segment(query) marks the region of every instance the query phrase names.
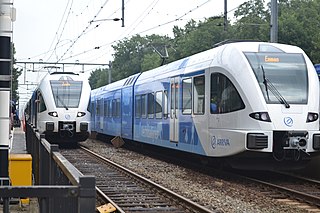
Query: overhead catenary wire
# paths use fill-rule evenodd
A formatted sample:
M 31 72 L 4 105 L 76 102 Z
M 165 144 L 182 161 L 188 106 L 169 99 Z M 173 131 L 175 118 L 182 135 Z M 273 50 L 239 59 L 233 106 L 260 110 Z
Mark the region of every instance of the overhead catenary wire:
M 57 62 L 61 61 L 65 55 L 66 55 L 68 51 L 69 52 L 76 42 L 82 37 L 92 24 L 94 22 L 89 22 L 88 24 L 78 37 L 75 39 L 74 40 L 67 50 L 63 53 L 61 57 L 57 60 Z M 107 4 L 109 0 L 106 0 L 102 6 L 101 6 L 99 10 L 93 18 L 92 20 L 95 20 L 100 13 L 103 9 L 106 4 Z
M 65 57 L 67 53 L 71 50 L 81 37 L 91 32 L 95 31 L 103 22 L 99 24 L 92 26 L 88 21 L 88 25 L 80 34 L 70 41 L 72 41 L 68 48 L 63 54 L 56 62 L 63 61 L 89 54 L 96 51 L 97 53 L 96 58 L 101 58 L 106 55 L 111 51 L 105 52 L 101 55 L 101 52 L 105 50 L 105 46 L 109 45 L 109 46 L 113 44 L 131 36 L 133 31 L 137 28 L 150 13 L 158 3 L 158 0 L 154 0 L 151 4 L 149 4 L 143 12 L 138 17 L 127 29 L 131 29 L 131 31 L 126 30 L 119 38 L 113 41 L 100 45 L 95 45 L 91 48 L 78 52 L 69 55 L 71 56 Z M 180 15 L 176 15 L 176 18 L 168 21 L 143 30 L 134 34 L 140 34 L 148 32 L 162 27 L 171 23 L 177 22 L 182 20 L 186 16 L 194 11 L 199 8 L 211 1 L 209 0 L 187 11 Z M 92 20 L 95 19 L 105 5 L 109 1 L 105 1 L 104 3 Z M 57 46 L 51 54 L 52 55 L 54 51 L 60 47 L 64 47 L 65 45 L 61 46 Z M 80 14 L 88 8 L 88 5 L 86 5 Z M 120 8 L 115 9 L 112 14 L 115 14 Z M 229 12 L 234 10 L 238 7 L 228 11 Z M 129 0 L 125 3 L 127 3 L 131 0 Z

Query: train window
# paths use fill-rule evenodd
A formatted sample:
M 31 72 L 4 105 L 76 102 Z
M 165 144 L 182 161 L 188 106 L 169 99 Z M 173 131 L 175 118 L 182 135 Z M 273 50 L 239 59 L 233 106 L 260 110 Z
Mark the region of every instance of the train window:
M 108 100 L 107 106 L 108 108 L 108 117 L 112 117 L 112 104 L 111 106 L 112 102 L 111 100 Z
M 187 78 L 189 79 L 184 79 L 182 82 L 182 113 L 185 114 L 191 114 L 192 90 L 192 83 L 191 78 Z
M 107 117 L 108 115 L 108 108 L 109 110 L 108 106 L 108 102 L 106 99 L 104 102 L 104 117 Z
M 245 106 L 238 92 L 235 87 L 232 83 L 227 77 L 222 74 L 218 73 L 213 73 L 215 74 L 211 74 L 211 82 L 210 103 L 210 112 L 213 114 L 218 114 L 231 112 L 243 109 L 245 108 Z
M 140 118 L 141 116 L 141 95 L 136 95 L 135 98 L 135 116 L 136 118 Z
M 39 112 L 42 112 L 46 110 L 47 109 L 42 95 L 40 91 L 38 94 L 39 106 Z
M 146 118 L 147 117 L 146 106 L 146 95 L 144 94 L 145 95 L 141 95 L 141 116 L 142 118 Z
M 100 109 L 101 105 L 100 107 L 101 101 L 99 100 L 98 99 L 96 109 L 96 113 L 99 117 L 100 115 Z
M 148 108 L 147 110 L 148 114 L 148 118 L 154 118 L 154 94 L 152 93 L 148 93 Z
M 120 98 L 116 99 L 116 117 L 120 117 L 120 112 L 121 114 L 120 107 Z
M 51 80 L 50 82 L 53 95 L 56 107 L 59 108 L 76 108 L 79 106 L 80 98 L 81 98 L 82 86 L 83 82 L 81 81 L 76 81 L 66 80 L 68 81 L 62 80 Z
M 202 76 L 194 77 L 193 82 L 194 83 L 193 88 L 193 100 L 194 100 L 193 104 L 194 114 L 204 114 L 205 106 L 205 79 L 203 75 Z
M 157 93 L 156 91 L 155 102 L 155 108 L 156 118 L 160 118 L 161 120 L 162 116 L 162 107 L 163 95 L 162 91 L 158 91 Z
M 113 99 L 112 102 L 112 117 L 116 117 L 116 99 Z
M 164 90 L 163 95 L 164 93 L 163 99 L 164 97 L 163 104 L 163 112 L 164 118 L 168 118 L 168 91 L 166 90 Z
M 307 66 L 303 54 L 299 53 L 263 52 L 256 53 L 248 52 L 244 53 L 248 60 L 258 82 L 260 86 L 261 91 L 264 96 L 266 103 L 271 104 L 280 104 L 282 102 L 278 100 L 283 98 L 290 104 L 306 104 L 308 100 L 308 75 Z

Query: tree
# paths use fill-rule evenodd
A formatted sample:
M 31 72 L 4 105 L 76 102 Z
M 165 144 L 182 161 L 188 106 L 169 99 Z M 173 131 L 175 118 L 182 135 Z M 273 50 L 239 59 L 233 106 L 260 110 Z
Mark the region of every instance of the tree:
M 234 37 L 238 39 L 246 39 L 262 41 L 268 41 L 270 36 L 269 37 L 270 27 L 270 10 L 265 8 L 265 4 L 264 0 L 252 0 L 245 2 L 237 8 L 238 9 L 233 13 L 237 20 L 233 26 L 235 34 Z
M 113 46 L 115 51 L 113 64 L 112 71 L 112 80 L 119 80 L 134 74 L 145 71 L 145 70 L 154 68 L 160 65 L 160 63 L 157 65 L 153 59 L 157 57 L 153 56 L 158 54 L 154 52 L 153 46 L 166 45 L 170 45 L 170 38 L 166 36 L 153 35 L 142 37 L 140 35 L 136 35 L 130 39 L 126 39 Z M 159 59 L 161 57 L 158 55 Z
M 108 81 L 106 75 L 107 77 L 106 73 L 108 73 L 108 69 L 96 69 L 96 70 L 92 72 L 88 80 L 91 87 L 91 89 L 93 89 L 106 85 Z
M 173 42 L 174 40 L 174 47 L 176 50 L 174 57 L 171 58 L 171 60 L 177 60 L 194 54 L 212 48 L 214 44 L 226 39 L 227 33 L 225 33 L 221 24 L 222 17 L 213 17 L 209 18 L 202 22 L 201 21 L 197 23 L 193 20 L 192 20 L 186 24 L 184 29 L 180 28 L 179 29 L 176 25 L 173 29 L 174 37 Z
M 314 63 L 320 63 L 320 39 L 319 28 L 320 10 L 319 12 L 320 5 L 320 1 L 314 0 L 279 0 L 279 43 L 285 43 L 299 46 L 301 48 L 306 52 Z
M 16 68 L 13 67 L 12 70 L 12 99 L 14 102 L 18 102 L 19 101 L 18 88 L 18 79 L 22 72 L 22 69 Z M 13 64 L 16 61 L 14 57 L 14 56 L 16 52 L 13 44 L 12 48 L 13 50 Z

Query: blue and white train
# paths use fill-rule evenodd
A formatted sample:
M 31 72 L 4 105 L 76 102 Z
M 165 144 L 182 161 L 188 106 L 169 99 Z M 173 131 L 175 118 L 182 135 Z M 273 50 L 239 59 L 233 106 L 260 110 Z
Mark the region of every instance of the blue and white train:
M 91 115 L 89 110 L 90 102 L 90 95 L 91 89 L 88 80 L 72 72 L 54 72 L 49 74 L 47 74 L 41 81 L 33 93 L 29 101 L 26 105 L 24 111 L 24 119 L 23 123 L 28 123 L 40 131 L 38 133 L 45 134 L 47 141 L 54 143 L 77 142 L 86 140 L 89 136 L 91 131 L 90 123 Z
M 233 167 L 261 168 L 265 165 L 277 166 L 282 165 L 288 168 L 300 167 L 320 151 L 319 110 L 319 82 L 313 65 L 305 53 L 299 47 L 275 43 L 253 42 L 237 42 L 222 45 L 214 48 L 145 72 L 133 75 L 127 78 L 91 91 L 92 115 L 91 119 L 93 132 L 114 136 L 118 136 L 141 143 L 145 143 L 208 157 L 227 160 Z

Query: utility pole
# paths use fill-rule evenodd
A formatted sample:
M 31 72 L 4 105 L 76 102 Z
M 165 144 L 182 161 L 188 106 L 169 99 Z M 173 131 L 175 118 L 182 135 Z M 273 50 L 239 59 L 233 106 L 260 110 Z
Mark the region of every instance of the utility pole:
M 270 28 L 271 26 L 270 33 L 270 42 L 277 43 L 278 41 L 278 4 L 277 0 L 271 0 L 271 19 Z
M 109 66 L 108 73 L 108 84 L 112 83 L 111 82 L 111 75 L 112 67 L 112 63 L 110 60 L 108 66 Z
M 122 0 L 122 27 L 124 27 L 124 11 L 125 9 L 124 4 L 124 0 Z
M 227 0 L 224 0 L 224 31 L 228 30 L 227 29 L 228 20 L 227 19 Z
M 15 18 L 14 17 L 14 10 L 12 7 L 13 3 L 9 0 L 0 0 L 0 64 L 0 101 L 1 105 L 0 110 L 0 185 L 9 185 L 9 175 L 8 166 L 9 148 L 10 126 L 10 115 L 11 111 L 10 104 L 11 79 L 12 73 L 12 46 L 11 42 L 12 32 L 12 22 Z

